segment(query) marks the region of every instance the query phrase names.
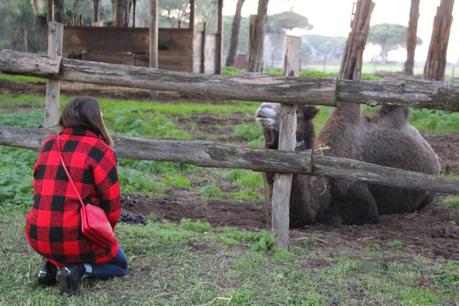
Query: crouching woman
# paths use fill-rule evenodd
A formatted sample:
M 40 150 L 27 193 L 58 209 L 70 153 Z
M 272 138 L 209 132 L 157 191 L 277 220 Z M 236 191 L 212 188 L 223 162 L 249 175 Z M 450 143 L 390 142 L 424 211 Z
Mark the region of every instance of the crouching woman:
M 27 218 L 25 233 L 30 246 L 43 257 L 37 281 L 44 285 L 54 285 L 57 281 L 62 292 L 69 296 L 79 294 L 82 278 L 107 278 L 126 275 L 128 266 L 126 255 L 119 245 L 117 240 L 105 247 L 100 247 L 84 236 L 81 229 L 80 202 L 61 163 L 61 155 L 76 188 L 84 203 L 88 203 L 102 208 L 114 230 L 121 214 L 120 199 L 120 186 L 117 174 L 116 159 L 112 146 L 112 140 L 104 123 L 98 102 L 91 97 L 77 97 L 66 106 L 58 123 L 62 129 L 59 136 L 52 136 L 45 140 L 35 165 L 33 174 L 34 202 Z

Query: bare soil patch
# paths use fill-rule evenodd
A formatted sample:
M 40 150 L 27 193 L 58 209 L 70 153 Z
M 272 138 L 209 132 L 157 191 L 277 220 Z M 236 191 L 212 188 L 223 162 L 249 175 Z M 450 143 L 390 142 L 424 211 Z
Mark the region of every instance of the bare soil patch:
M 439 256 L 459 261 L 459 211 L 450 209 L 437 202 L 416 213 L 382 216 L 379 224 L 375 225 L 351 226 L 340 226 L 314 225 L 292 231 L 292 239 L 297 240 L 309 239 L 312 233 L 318 234 L 320 244 L 335 248 L 352 245 L 356 247 L 364 247 L 373 242 L 383 247 L 392 241 L 397 240 L 402 243 L 401 247 L 432 257 Z M 146 215 L 153 213 L 157 218 L 177 222 L 184 218 L 206 221 L 215 226 L 232 226 L 244 229 L 268 229 L 270 225 L 270 206 L 262 203 L 247 203 L 235 201 L 209 200 L 191 196 L 170 196 L 153 200 L 143 196 L 127 196 L 123 198 L 122 205 L 126 211 Z
M 254 117 L 245 113 L 239 112 L 233 112 L 228 114 L 200 113 L 193 113 L 188 116 L 179 117 L 174 120 L 177 127 L 181 129 L 189 131 L 199 139 L 201 134 L 203 139 L 211 139 L 219 141 L 233 142 L 240 143 L 244 141 L 243 137 L 231 135 L 235 127 L 240 124 L 247 123 L 254 123 Z
M 459 133 L 448 133 L 444 134 L 430 133 L 423 133 L 423 135 L 433 148 L 438 155 L 441 161 L 442 173 L 453 175 L 459 175 Z

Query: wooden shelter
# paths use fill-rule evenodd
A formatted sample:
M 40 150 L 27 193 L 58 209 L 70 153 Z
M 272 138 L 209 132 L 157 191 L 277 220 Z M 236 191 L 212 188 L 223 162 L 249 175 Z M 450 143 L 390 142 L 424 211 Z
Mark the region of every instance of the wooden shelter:
M 86 60 L 148 67 L 150 54 L 157 54 L 158 68 L 169 70 L 199 73 L 220 74 L 222 55 L 222 14 L 223 0 L 216 0 L 218 4 L 217 25 L 217 33 L 206 33 L 206 27 L 201 31 L 197 31 L 195 27 L 195 0 L 190 0 L 190 12 L 189 23 L 186 27 L 172 28 L 153 28 L 150 33 L 150 28 L 121 26 L 103 27 L 93 25 L 100 24 L 98 9 L 99 1 L 94 1 L 95 18 L 92 26 L 84 26 L 79 23 L 64 27 L 63 57 Z M 158 20 L 151 22 L 152 27 L 158 27 Z M 150 50 L 150 45 L 157 46 L 157 50 Z M 149 41 L 153 39 L 157 39 L 156 44 Z M 152 5 L 158 1 L 151 0 Z M 151 17 L 157 19 L 157 14 Z

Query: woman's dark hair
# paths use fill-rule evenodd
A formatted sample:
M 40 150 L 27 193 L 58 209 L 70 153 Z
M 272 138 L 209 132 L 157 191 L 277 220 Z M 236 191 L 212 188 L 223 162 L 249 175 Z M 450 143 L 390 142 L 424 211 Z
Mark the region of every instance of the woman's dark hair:
M 107 145 L 111 146 L 113 145 L 113 141 L 106 127 L 102 117 L 99 104 L 95 98 L 84 96 L 79 96 L 74 99 L 65 107 L 59 120 L 59 125 L 63 128 L 85 128 L 95 132 L 98 136 L 102 138 Z

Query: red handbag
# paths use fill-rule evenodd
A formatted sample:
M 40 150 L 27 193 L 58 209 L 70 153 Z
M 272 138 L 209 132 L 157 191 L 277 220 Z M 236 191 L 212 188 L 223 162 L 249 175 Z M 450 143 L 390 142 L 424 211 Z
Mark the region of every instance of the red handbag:
M 59 136 L 57 136 L 57 145 L 62 165 L 66 174 L 81 205 L 80 211 L 81 221 L 81 226 L 82 234 L 87 238 L 101 247 L 105 248 L 114 242 L 116 239 L 112 228 L 103 209 L 93 205 L 84 203 L 72 179 L 64 162 L 60 148 L 60 143 Z

